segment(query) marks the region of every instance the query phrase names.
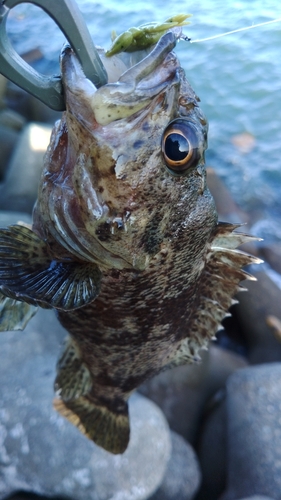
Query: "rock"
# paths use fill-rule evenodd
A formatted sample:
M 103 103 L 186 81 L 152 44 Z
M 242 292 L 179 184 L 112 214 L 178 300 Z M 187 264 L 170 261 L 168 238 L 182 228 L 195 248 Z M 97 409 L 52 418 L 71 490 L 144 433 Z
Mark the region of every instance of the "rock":
M 216 173 L 214 169 L 208 166 L 207 171 L 207 184 L 216 204 L 219 220 L 236 224 L 240 222 L 243 226 L 235 230 L 249 233 L 249 226 L 243 227 L 246 222 L 247 225 L 251 222 L 248 214 L 242 210 L 234 201 L 230 192 Z M 242 246 L 242 249 L 250 254 L 257 255 L 258 250 L 257 250 L 255 242 L 248 242 Z M 250 233 L 254 235 L 259 233 Z
M 281 274 L 281 243 L 272 243 L 269 247 L 264 246 L 260 247 L 259 252 L 260 256 L 267 261 L 274 270 L 280 274 Z
M 149 500 L 192 500 L 195 496 L 201 483 L 201 473 L 197 457 L 191 445 L 185 441 L 182 437 L 172 431 L 171 435 L 172 447 L 172 452 L 163 481 L 159 489 L 151 496 Z
M 17 86 L 13 83 L 9 81 L 7 86 L 6 95 L 6 102 L 8 108 L 16 111 L 21 115 L 31 122 L 35 122 L 48 123 L 53 125 L 55 121 L 61 117 L 61 112 L 55 111 L 51 109 L 46 105 L 36 98 Z
M 18 222 L 23 222 L 27 224 L 31 224 L 32 220 L 31 215 L 23 212 L 2 211 L 0 211 L 0 227 L 6 227 L 10 225 L 20 223 Z
M 229 376 L 237 370 L 247 366 L 247 361 L 241 356 L 234 353 L 218 347 L 215 345 L 210 345 L 209 367 L 208 374 L 206 378 L 205 389 L 206 403 L 204 413 L 200 420 L 201 424 L 199 430 L 196 448 L 202 472 L 202 483 L 198 494 L 195 500 L 217 500 L 224 489 L 226 481 L 227 447 L 226 430 L 226 418 L 225 387 Z
M 275 500 L 267 496 L 259 495 L 253 495 L 255 496 L 247 497 L 246 497 L 242 499 L 236 499 L 239 500 Z
M 31 116 L 33 121 L 38 122 L 42 122 L 50 124 L 53 126 L 54 123 L 61 118 L 61 112 L 52 109 L 36 98 L 32 96 L 29 97 L 30 105 L 30 110 Z
M 271 315 L 269 315 L 268 317 L 267 315 L 267 320 L 266 320 L 268 325 L 272 330 L 274 334 L 276 339 L 280 342 L 281 342 L 281 320 L 275 316 Z
M 56 319 L 52 311 L 40 310 L 30 322 L 23 333 L 13 332 L 2 333 L 0 337 L 0 398 L 1 402 L 0 421 L 0 500 L 18 491 L 26 491 L 48 496 L 65 496 L 74 500 L 94 500 L 145 499 L 152 495 L 162 482 L 171 452 L 170 434 L 167 423 L 161 411 L 150 401 L 139 395 L 135 395 L 130 399 L 131 431 L 131 439 L 127 451 L 122 455 L 112 455 L 95 445 L 78 431 L 73 425 L 56 413 L 52 406 L 55 366 L 65 332 Z
M 1 73 L 0 76 L 0 109 L 4 107 L 5 103 L 4 102 L 6 91 L 7 84 L 7 80 Z
M 17 142 L 19 134 L 14 130 L 5 127 L 0 124 L 0 149 L 1 153 L 0 158 L 0 180 L 3 180 L 8 167 L 9 162 L 11 158 L 13 150 Z
M 35 123 L 30 123 L 25 127 L 21 133 L 13 155 L 9 164 L 9 167 L 4 181 L 0 187 L 0 209 L 29 212 L 31 213 L 34 203 L 37 198 L 38 184 L 42 170 L 43 162 L 43 158 L 49 142 L 51 131 L 51 127 Z
M 30 111 L 30 94 L 25 91 L 12 82 L 8 80 L 6 85 L 5 100 L 6 106 L 10 109 L 14 110 L 24 117 L 29 121 L 33 120 L 32 119 Z
M 237 371 L 230 377 L 227 384 L 228 446 L 228 476 L 226 493 L 222 496 L 222 500 L 231 500 L 238 499 L 253 495 L 266 495 L 276 500 L 281 500 L 281 401 L 280 394 L 281 362 L 268 364 L 245 368 Z
M 207 167 L 207 183 L 213 197 L 215 201 L 220 220 L 236 223 L 244 223 L 249 221 L 248 215 L 242 211 L 234 201 L 230 193 L 222 181 L 218 176 L 213 168 Z
M 222 322 L 223 329 L 219 329 L 216 335 L 217 339 L 217 345 L 226 350 L 236 354 L 246 360 L 247 352 L 248 352 L 245 344 L 245 340 L 243 331 L 237 317 L 235 310 L 235 304 L 230 309 L 231 315 L 224 318 Z
M 38 46 L 34 48 L 29 50 L 25 52 L 20 54 L 21 58 L 26 62 L 31 65 L 33 63 L 37 61 L 43 60 L 44 56 L 44 55 Z
M 281 291 L 265 272 L 262 271 L 254 273 L 258 281 L 247 281 L 242 283 L 248 290 L 248 292 L 242 292 L 238 294 L 239 303 L 235 307 L 237 316 L 245 336 L 249 351 L 248 357 L 251 364 L 272 362 L 281 360 L 281 344 L 275 337 L 272 330 L 267 323 L 267 319 L 269 315 L 280 317 Z
M 208 371 L 206 375 L 204 387 L 206 402 L 215 395 L 222 389 L 224 389 L 229 376 L 238 369 L 248 366 L 248 361 L 242 356 L 223 348 L 217 346 L 216 343 L 211 343 L 209 348 L 208 367 Z
M 202 355 L 202 362 L 198 364 L 180 366 L 163 372 L 144 383 L 139 389 L 139 392 L 148 397 L 160 407 L 164 413 L 172 430 L 183 436 L 186 440 L 192 443 L 195 439 L 198 428 L 198 423 L 204 407 L 205 399 L 202 391 L 202 387 L 208 371 L 208 360 L 209 353 L 204 351 Z
M 224 391 L 220 391 L 217 396 L 213 401 L 213 406 L 206 415 L 200 430 L 200 437 L 197 449 L 198 456 L 202 472 L 202 483 L 198 494 L 195 500 L 217 500 L 224 490 L 226 483 L 227 461 L 226 406 L 225 402 Z
M 26 123 L 26 119 L 20 115 L 20 114 L 13 110 L 7 109 L 3 109 L 0 113 L 0 124 L 1 126 L 9 128 L 16 131 L 20 131 Z
M 65 497 L 52 497 L 52 499 L 49 498 L 51 497 L 40 496 L 42 495 L 39 496 L 35 494 L 23 492 L 16 492 L 18 493 L 12 495 L 5 499 L 6 500 L 69 500 Z
M 169 370 L 163 372 L 148 381 L 139 388 L 140 392 L 154 401 L 163 411 L 167 419 L 172 430 L 180 434 L 188 441 L 193 444 L 197 440 L 197 436 L 204 409 L 207 402 L 219 389 L 224 387 L 226 379 L 233 371 L 246 365 L 246 361 L 240 356 L 218 347 L 214 344 L 210 344 L 209 351 L 203 351 L 200 353 L 202 360 L 199 364 L 185 365 Z

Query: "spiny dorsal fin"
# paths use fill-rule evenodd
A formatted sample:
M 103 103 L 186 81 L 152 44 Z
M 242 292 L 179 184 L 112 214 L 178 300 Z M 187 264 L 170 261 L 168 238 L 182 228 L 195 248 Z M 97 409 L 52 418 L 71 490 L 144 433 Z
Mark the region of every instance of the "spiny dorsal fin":
M 207 255 L 206 265 L 202 277 L 202 295 L 216 301 L 219 305 L 221 309 L 226 311 L 230 306 L 232 301 L 232 297 L 239 288 L 239 282 L 246 279 L 250 279 L 255 280 L 255 278 L 241 268 L 248 265 L 261 263 L 261 260 L 242 251 L 236 249 L 236 247 L 250 241 L 258 240 L 260 239 L 243 233 L 233 232 L 240 224 L 234 224 L 219 222 L 216 227 L 210 245 L 210 249 Z M 217 318 L 223 319 L 223 315 L 218 311 Z
M 200 294 L 200 301 L 194 319 L 192 330 L 192 335 L 197 336 L 199 331 L 203 346 L 205 339 L 212 338 L 231 304 L 233 295 L 238 291 L 240 281 L 247 279 L 255 280 L 255 278 L 241 268 L 250 264 L 263 262 L 260 259 L 236 249 L 236 247 L 253 240 L 258 240 L 260 239 L 243 233 L 233 232 L 240 224 L 234 224 L 219 222 L 214 231 L 206 261 L 206 265 L 202 275 Z M 206 298 L 217 303 L 210 310 L 207 306 Z M 214 326 L 212 328 L 211 317 L 215 320 Z M 210 317 L 207 322 L 206 314 Z
M 94 263 L 87 263 L 69 260 L 61 261 L 55 259 L 50 255 L 48 245 L 26 226 L 14 225 L 4 229 L 0 229 L 0 289 L 4 295 L 16 300 L 43 307 L 49 307 L 64 310 L 69 310 L 81 307 L 95 299 L 99 292 L 101 276 L 99 269 Z
M 200 285 L 198 292 L 198 301 L 189 326 L 188 337 L 182 339 L 175 343 L 174 350 L 169 356 L 166 361 L 170 367 L 179 365 L 188 362 L 199 360 L 199 349 L 206 348 L 210 340 L 214 339 L 215 334 L 220 326 L 223 319 L 227 314 L 227 310 L 234 302 L 232 296 L 239 290 L 244 290 L 239 286 L 239 282 L 246 279 L 255 280 L 255 277 L 243 270 L 242 267 L 253 263 L 257 264 L 263 262 L 259 259 L 235 248 L 247 242 L 261 239 L 242 233 L 232 232 L 241 225 L 219 222 L 214 231 L 210 243 L 206 258 L 206 264 L 201 276 Z
M 71 401 L 65 402 L 59 399 L 54 399 L 54 407 L 60 414 L 66 418 L 79 429 L 82 433 L 109 452 L 116 454 L 124 453 L 128 445 L 130 432 L 127 403 L 124 401 L 118 401 L 118 413 L 111 410 L 105 406 L 95 404 L 89 398 L 84 396 Z M 120 405 L 122 402 L 122 411 L 120 411 Z
M 57 364 L 57 371 L 58 373 L 55 382 L 55 390 L 60 397 L 65 401 L 71 400 L 87 394 L 91 390 L 92 384 L 92 378 L 90 372 L 87 367 L 82 361 L 78 347 L 73 339 L 69 338 L 65 349 Z
M 0 292 L 0 331 L 12 331 L 23 330 L 30 319 L 34 316 L 37 311 L 37 307 L 27 304 L 27 303 L 14 300 L 5 296 Z
M 232 249 L 230 248 L 235 248 L 246 243 L 257 241 L 262 241 L 262 238 L 257 237 L 243 232 L 239 232 L 235 231 L 237 229 L 245 225 L 243 224 L 234 224 L 220 221 L 217 225 L 215 229 L 213 234 L 213 238 L 211 243 L 211 247 L 218 247 Z

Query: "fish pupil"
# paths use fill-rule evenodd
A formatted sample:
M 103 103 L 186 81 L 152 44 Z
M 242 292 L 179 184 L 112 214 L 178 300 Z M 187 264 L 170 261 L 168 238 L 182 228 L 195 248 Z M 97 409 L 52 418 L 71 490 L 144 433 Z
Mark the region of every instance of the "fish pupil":
M 173 161 L 180 161 L 184 159 L 188 156 L 189 152 L 189 144 L 186 138 L 181 135 L 181 134 L 176 133 L 172 133 L 166 138 L 165 147 L 165 152 L 168 158 Z

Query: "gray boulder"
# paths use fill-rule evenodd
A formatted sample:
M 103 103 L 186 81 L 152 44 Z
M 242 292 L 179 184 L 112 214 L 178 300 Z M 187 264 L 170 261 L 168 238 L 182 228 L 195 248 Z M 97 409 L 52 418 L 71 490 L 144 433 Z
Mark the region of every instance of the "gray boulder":
M 225 391 L 221 390 L 213 399 L 210 403 L 209 411 L 206 411 L 205 417 L 201 428 L 200 437 L 197 449 L 198 456 L 200 463 L 203 477 L 200 491 L 196 500 L 217 500 L 225 488 L 226 478 L 227 460 L 226 406 L 225 395 Z
M 65 496 L 75 500 L 135 500 L 148 498 L 161 484 L 171 452 L 170 432 L 166 421 L 161 412 L 154 403 L 139 395 L 134 395 L 130 401 L 131 429 L 131 439 L 127 451 L 122 455 L 112 455 L 95 445 L 81 434 L 77 429 L 53 410 L 52 405 L 55 367 L 61 344 L 66 334 L 51 311 L 39 310 L 36 316 L 32 319 L 23 333 L 15 332 L 2 333 L 0 337 L 0 377 L 1 381 L 0 394 L 1 407 L 0 412 L 0 500 L 17 491 L 27 491 L 48 496 Z
M 253 495 L 255 496 L 247 497 L 246 497 L 242 499 L 236 499 L 239 500 L 275 500 L 267 496 L 259 495 Z
M 271 244 L 267 246 L 262 246 L 259 250 L 260 257 L 266 260 L 274 270 L 280 274 L 281 274 L 281 243 L 279 242 L 277 243 L 271 243 Z
M 0 111 L 0 125 L 6 128 L 11 129 L 16 131 L 20 131 L 26 123 L 26 119 L 21 115 L 15 111 L 10 109 L 4 109 Z
M 22 212 L 2 211 L 0 209 L 0 227 L 2 228 L 6 227 L 10 225 L 17 224 L 20 222 L 22 222 L 26 224 L 31 224 L 32 220 L 30 214 Z
M 193 445 L 198 439 L 199 428 L 206 405 L 210 399 L 221 389 L 225 388 L 225 383 L 229 375 L 237 369 L 246 366 L 246 360 L 242 357 L 219 347 L 215 344 L 211 342 L 208 351 L 200 351 L 201 362 L 197 364 L 192 364 L 180 366 L 163 372 L 144 383 L 139 390 L 142 394 L 151 399 L 162 409 L 169 423 L 171 429 L 181 435 L 189 442 Z
M 4 127 L 0 122 L 0 149 L 1 153 L 0 158 L 0 178 L 2 182 L 6 174 L 10 160 L 12 156 L 13 150 L 18 140 L 19 133 L 12 129 Z
M 43 125 L 39 123 L 30 123 L 25 126 L 20 134 L 8 166 L 3 183 L 0 186 L 0 209 L 4 210 L 21 211 L 31 213 L 35 202 L 37 198 L 38 185 L 43 166 L 43 158 L 50 140 L 51 128 L 49 125 Z
M 229 379 L 227 387 L 228 441 L 228 485 L 223 500 L 232 500 L 254 495 L 266 495 L 277 500 L 281 500 L 281 377 L 281 363 L 272 363 L 238 370 Z
M 164 479 L 159 489 L 151 496 L 149 500 L 190 500 L 194 499 L 201 482 L 201 473 L 197 457 L 191 445 L 180 436 L 171 431 L 172 451 L 165 474 Z
M 281 360 L 281 344 L 275 337 L 272 330 L 267 323 L 268 316 L 272 315 L 280 319 L 281 290 L 264 271 L 253 272 L 258 281 L 248 281 L 242 283 L 248 289 L 247 293 L 242 292 L 238 294 L 239 303 L 235 307 L 237 316 L 244 333 L 245 338 L 249 351 L 249 360 L 250 364 L 268 363 Z
M 202 388 L 208 373 L 208 364 L 209 352 L 203 351 L 200 355 L 203 359 L 201 363 L 180 366 L 163 372 L 144 383 L 139 389 L 142 394 L 156 403 L 163 411 L 169 423 L 171 429 L 181 435 L 192 444 L 195 438 L 205 401 L 204 392 Z

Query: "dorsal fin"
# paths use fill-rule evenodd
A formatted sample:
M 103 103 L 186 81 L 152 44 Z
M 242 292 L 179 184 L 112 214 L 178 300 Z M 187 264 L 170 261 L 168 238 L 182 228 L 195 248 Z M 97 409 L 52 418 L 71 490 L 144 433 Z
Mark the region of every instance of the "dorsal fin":
M 196 361 L 200 359 L 199 352 L 201 348 L 206 348 L 210 340 L 214 339 L 223 319 L 227 314 L 227 310 L 233 303 L 232 297 L 238 290 L 245 290 L 239 286 L 239 282 L 246 279 L 255 280 L 256 278 L 240 268 L 252 264 L 258 264 L 263 262 L 259 259 L 235 248 L 247 242 L 261 239 L 243 233 L 232 232 L 241 225 L 219 222 L 214 230 L 210 240 L 209 249 L 207 253 L 205 267 L 202 273 L 198 294 L 198 301 L 190 322 L 188 332 L 188 337 L 184 338 L 174 345 L 174 349 L 169 355 L 165 361 L 170 367 L 177 366 L 187 362 Z
M 0 289 L 4 295 L 18 301 L 24 301 L 30 304 L 54 308 L 62 310 L 71 310 L 81 307 L 95 299 L 99 292 L 100 287 L 101 273 L 97 265 L 93 263 L 88 263 L 70 260 L 62 260 L 54 259 L 50 254 L 48 245 L 42 240 L 29 228 L 21 225 L 14 225 L 4 229 L 0 229 Z
M 118 400 L 118 413 L 104 405 L 99 405 L 92 401 L 89 396 L 85 396 L 66 402 L 60 399 L 55 399 L 53 404 L 55 409 L 79 429 L 82 433 L 109 452 L 116 454 L 122 453 L 126 450 L 129 441 L 130 431 L 128 413 L 128 407 L 125 401 Z

